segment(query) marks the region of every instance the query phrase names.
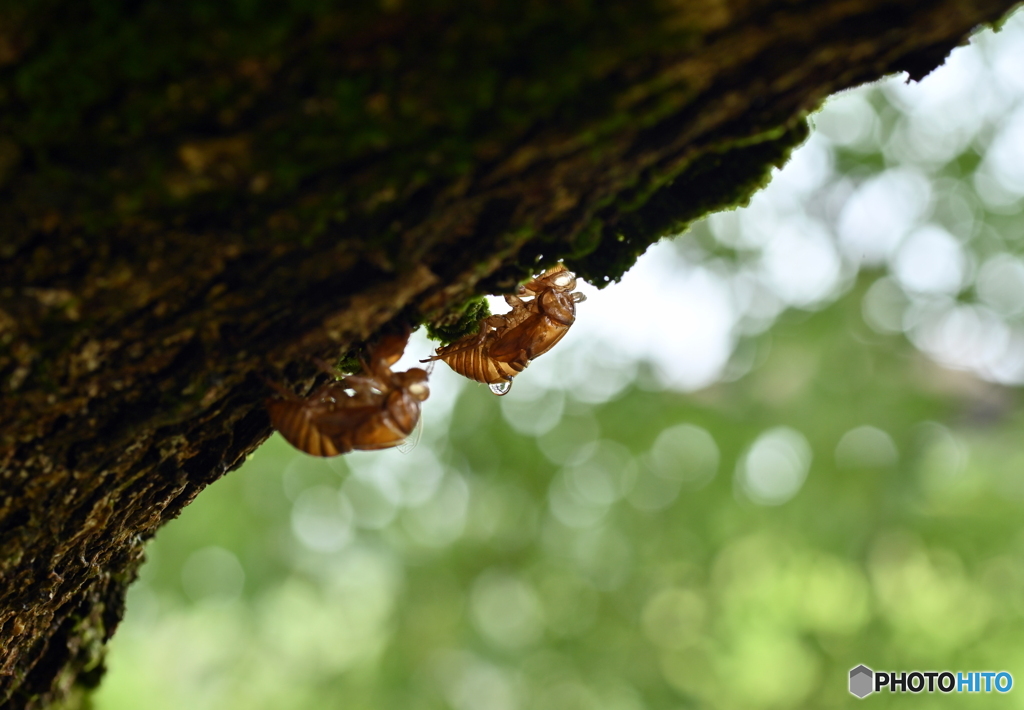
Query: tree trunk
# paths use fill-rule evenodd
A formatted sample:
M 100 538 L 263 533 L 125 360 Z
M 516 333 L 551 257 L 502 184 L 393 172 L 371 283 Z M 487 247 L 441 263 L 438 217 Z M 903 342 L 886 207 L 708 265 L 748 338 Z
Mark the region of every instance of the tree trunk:
M 358 346 L 392 322 L 445 324 L 458 333 L 458 310 L 475 294 L 501 291 L 558 259 L 598 286 L 618 278 L 650 243 L 714 209 L 741 203 L 806 135 L 805 115 L 831 93 L 902 69 L 920 79 L 978 24 L 995 21 L 1014 4 L 1011 0 L 637 0 L 341 3 L 118 0 L 0 0 L 0 643 L 0 706 L 43 708 L 100 679 L 104 646 L 122 615 L 125 590 L 136 574 L 145 541 L 205 486 L 236 466 L 269 434 L 263 376 L 307 388 L 316 375 L 311 356 L 333 358 Z

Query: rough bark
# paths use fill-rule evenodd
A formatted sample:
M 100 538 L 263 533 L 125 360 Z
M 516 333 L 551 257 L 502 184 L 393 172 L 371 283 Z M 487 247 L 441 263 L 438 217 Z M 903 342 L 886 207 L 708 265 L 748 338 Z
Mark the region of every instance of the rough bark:
M 1007 0 L 644 0 L 336 3 L 310 2 L 159 3 L 154 0 L 0 1 L 0 706 L 43 708 L 101 677 L 103 647 L 122 615 L 124 593 L 142 559 L 142 544 L 205 486 L 239 464 L 269 433 L 261 374 L 308 387 L 316 373 L 310 356 L 338 357 L 395 321 L 438 322 L 478 293 L 499 291 L 556 258 L 599 285 L 619 276 L 650 243 L 713 209 L 742 201 L 806 134 L 804 116 L 832 92 L 900 70 L 921 78 L 978 24 L 995 21 L 1013 5 Z

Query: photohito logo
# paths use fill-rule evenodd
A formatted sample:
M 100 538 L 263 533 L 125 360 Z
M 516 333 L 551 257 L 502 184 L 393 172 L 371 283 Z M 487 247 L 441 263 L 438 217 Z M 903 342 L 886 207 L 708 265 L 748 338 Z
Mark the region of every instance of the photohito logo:
M 918 693 L 922 692 L 961 693 L 1007 693 L 1013 688 L 1013 677 L 1008 671 L 982 671 L 968 672 L 932 671 L 902 671 L 898 672 L 874 671 L 864 665 L 859 665 L 849 671 L 849 692 L 855 696 L 862 699 L 875 692 L 887 691 L 898 693 L 903 692 Z

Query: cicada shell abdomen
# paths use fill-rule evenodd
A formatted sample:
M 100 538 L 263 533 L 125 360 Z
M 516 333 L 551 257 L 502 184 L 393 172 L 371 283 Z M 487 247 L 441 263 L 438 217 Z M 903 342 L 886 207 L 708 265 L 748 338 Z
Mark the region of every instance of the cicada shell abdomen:
M 311 455 L 325 457 L 346 453 L 348 449 L 339 450 L 333 441 L 318 428 L 314 421 L 314 409 L 306 400 L 294 399 L 276 400 L 267 400 L 266 405 L 271 423 L 292 446 Z
M 485 384 L 495 384 L 508 381 L 525 369 L 526 365 L 517 361 L 511 362 L 504 362 L 497 360 L 485 353 L 493 340 L 488 339 L 476 347 L 465 347 L 459 348 L 459 342 L 437 351 L 436 359 L 442 360 L 457 373 L 475 381 Z

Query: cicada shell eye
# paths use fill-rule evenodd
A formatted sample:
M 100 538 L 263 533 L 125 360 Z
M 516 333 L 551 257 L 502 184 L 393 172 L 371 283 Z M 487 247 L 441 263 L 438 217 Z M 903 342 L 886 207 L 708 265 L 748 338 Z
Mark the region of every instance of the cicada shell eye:
M 576 281 L 575 276 L 570 272 L 566 271 L 556 275 L 552 282 L 555 288 L 565 291 L 570 291 L 576 288 Z
M 395 374 L 395 382 L 400 388 L 404 389 L 417 400 L 422 401 L 426 400 L 429 396 L 429 388 L 427 384 L 428 372 L 420 368 L 412 368 L 405 372 Z

